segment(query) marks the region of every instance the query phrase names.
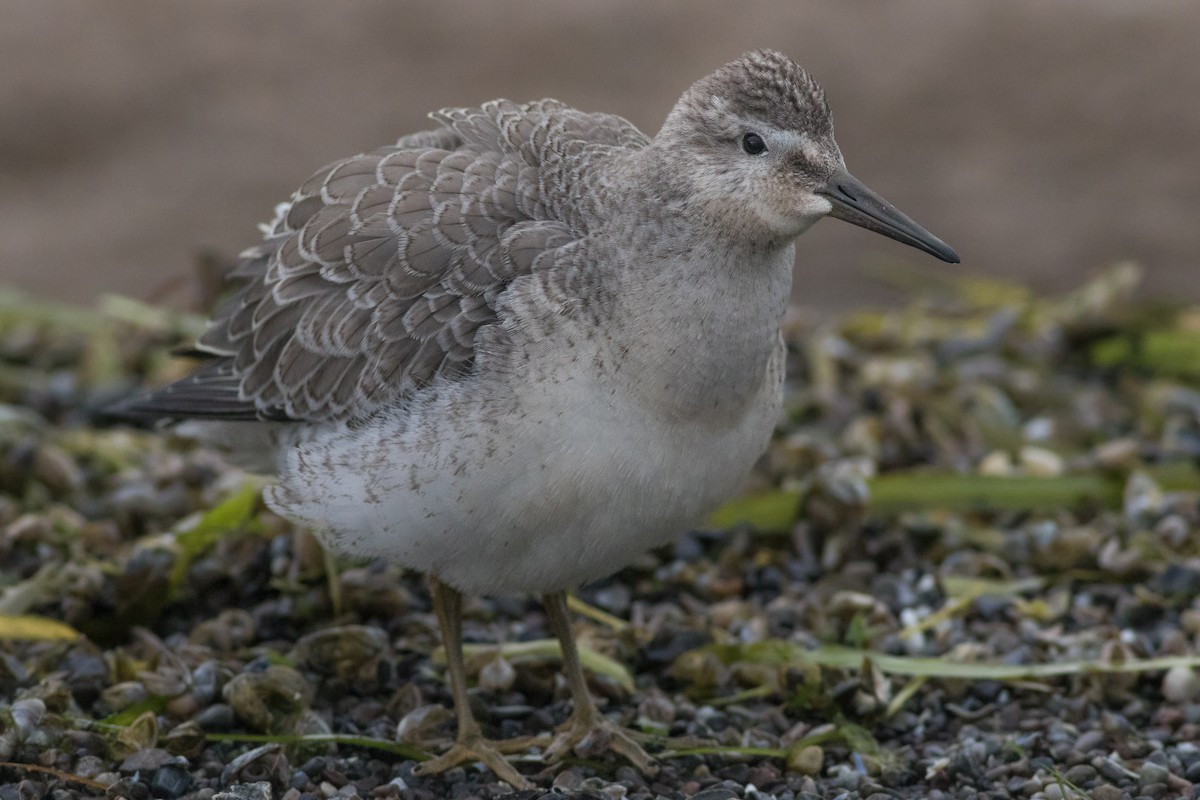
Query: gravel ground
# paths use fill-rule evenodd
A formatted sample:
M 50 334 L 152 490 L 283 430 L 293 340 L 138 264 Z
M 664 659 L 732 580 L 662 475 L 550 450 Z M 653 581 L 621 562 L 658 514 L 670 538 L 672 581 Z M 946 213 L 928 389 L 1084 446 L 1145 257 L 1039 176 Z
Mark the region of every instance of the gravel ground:
M 1124 265 L 1065 297 L 1039 300 L 1018 287 L 968 280 L 925 287 L 907 311 L 850 315 L 833 323 L 789 322 L 792 378 L 787 420 L 752 481 L 750 498 L 722 511 L 711 531 L 695 532 L 579 593 L 578 636 L 590 654 L 611 658 L 591 682 L 607 713 L 643 735 L 662 766 L 654 777 L 586 751 L 565 765 L 544 767 L 533 750 L 516 763 L 540 789 L 512 797 L 660 798 L 1141 798 L 1200 796 L 1200 484 L 1200 393 L 1194 387 L 1200 314 L 1128 304 L 1139 273 Z M 492 798 L 510 791 L 484 770 L 460 768 L 430 779 L 411 774 L 418 756 L 445 746 L 454 732 L 434 620 L 421 580 L 380 562 L 339 564 L 335 579 L 315 539 L 261 508 L 253 481 L 185 442 L 106 424 L 89 410 L 141 380 L 164 380 L 182 368 L 163 355 L 195 322 L 111 301 L 101 314 L 4 300 L 0 308 L 0 673 L 0 800 L 92 798 Z M 520 599 L 473 599 L 466 608 L 474 702 L 490 736 L 544 733 L 570 711 L 565 685 L 541 643 L 551 632 L 537 603 Z

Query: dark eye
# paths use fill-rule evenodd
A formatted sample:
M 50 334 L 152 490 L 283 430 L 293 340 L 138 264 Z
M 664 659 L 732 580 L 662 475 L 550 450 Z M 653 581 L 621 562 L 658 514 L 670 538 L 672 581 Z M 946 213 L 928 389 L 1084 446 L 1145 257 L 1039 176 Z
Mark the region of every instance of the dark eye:
M 744 134 L 741 141 L 742 148 L 748 155 L 758 155 L 766 151 L 766 144 L 760 135 L 752 132 Z

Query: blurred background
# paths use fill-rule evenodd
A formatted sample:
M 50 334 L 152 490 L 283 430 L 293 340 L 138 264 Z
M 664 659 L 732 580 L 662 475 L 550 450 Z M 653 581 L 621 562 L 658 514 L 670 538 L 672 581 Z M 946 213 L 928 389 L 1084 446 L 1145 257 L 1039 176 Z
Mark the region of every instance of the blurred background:
M 259 238 L 255 227 L 315 169 L 336 158 L 380 145 L 428 124 L 424 113 L 442 106 L 474 104 L 500 96 L 518 100 L 552 96 L 584 109 L 617 112 L 651 133 L 689 83 L 750 48 L 773 47 L 792 55 L 823 82 L 833 106 L 839 141 L 852 172 L 958 249 L 968 270 L 1030 282 L 1043 291 L 1062 289 L 1113 259 L 1134 258 L 1147 268 L 1149 294 L 1200 298 L 1200 60 L 1196 55 L 1200 3 L 1162 0 L 1012 0 L 963 4 L 961 0 L 724 2 L 627 0 L 415 3 L 270 0 L 198 3 L 129 0 L 119 3 L 3 0 L 0 64 L 0 285 L 87 304 L 102 291 L 187 302 L 160 289 L 194 271 L 197 253 L 207 248 L 231 256 Z M 841 223 L 826 220 L 799 241 L 796 302 L 824 310 L 891 302 L 901 296 L 872 277 L 881 267 L 905 262 L 933 272 L 948 269 L 914 251 Z

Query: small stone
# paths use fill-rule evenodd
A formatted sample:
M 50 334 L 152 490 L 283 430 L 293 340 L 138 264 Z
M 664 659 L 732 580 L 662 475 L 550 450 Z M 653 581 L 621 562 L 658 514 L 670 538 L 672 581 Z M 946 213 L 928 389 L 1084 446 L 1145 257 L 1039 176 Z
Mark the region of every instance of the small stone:
M 1168 597 L 1179 596 L 1190 598 L 1200 593 L 1200 569 L 1194 563 L 1169 563 L 1160 574 L 1156 575 L 1150 582 L 1150 587 L 1158 593 Z
M 20 734 L 25 738 L 40 726 L 47 713 L 47 706 L 42 699 L 35 697 L 18 700 L 11 705 L 10 713 L 13 723 Z
M 265 780 L 253 783 L 232 784 L 225 791 L 214 794 L 212 800 L 272 800 L 271 784 Z
M 1129 476 L 1124 489 L 1124 514 L 1132 521 L 1143 521 L 1154 518 L 1161 514 L 1166 502 L 1164 493 L 1160 486 L 1146 473 L 1141 471 L 1135 471 Z
M 221 779 L 223 783 L 231 785 L 253 786 L 266 785 L 270 795 L 270 787 L 277 787 L 281 789 L 289 785 L 290 768 L 285 753 L 280 745 L 273 743 L 255 748 L 240 755 L 227 764 L 221 772 Z M 243 784 L 238 781 L 248 781 Z
M 619 766 L 615 773 L 616 780 L 621 783 L 636 789 L 646 786 L 646 781 L 637 770 L 630 766 L 626 765 Z
M 397 793 L 402 792 L 410 787 L 409 786 L 403 777 L 398 775 L 389 782 L 376 790 L 376 794 L 379 794 L 381 790 L 393 790 Z
M 497 655 L 484 664 L 479 673 L 479 684 L 482 688 L 496 692 L 505 692 L 512 688 L 516 678 L 516 672 L 510 662 L 501 655 Z
M 1065 790 L 1062 784 L 1054 782 L 1044 787 L 1042 793 L 1046 800 L 1064 800 L 1070 796 L 1070 790 Z
M 1081 786 L 1097 778 L 1098 774 L 1095 768 L 1087 764 L 1077 764 L 1066 771 L 1064 778 L 1069 782 L 1075 785 Z
M 1179 665 L 1169 669 L 1164 676 L 1162 683 L 1162 692 L 1165 699 L 1169 702 L 1179 704 L 1189 703 L 1200 697 L 1200 677 L 1194 669 L 1183 665 Z
M 425 741 L 432 737 L 435 730 L 448 720 L 451 716 L 451 712 L 443 706 L 436 704 L 428 704 L 415 709 L 406 715 L 397 723 L 396 737 L 398 741 L 417 744 Z
M 105 792 L 105 796 L 114 800 L 121 798 L 125 800 L 150 800 L 151 794 L 147 785 L 132 778 L 124 778 L 109 785 Z M 269 796 L 261 800 L 270 800 Z
M 1140 446 L 1138 440 L 1132 437 L 1127 437 L 1108 441 L 1097 446 L 1093 449 L 1093 455 L 1100 465 L 1109 469 L 1126 471 L 1136 463 Z
M 732 789 L 726 786 L 718 785 L 703 790 L 693 795 L 689 800 L 736 800 L 738 793 Z
M 627 613 L 632 600 L 632 593 L 629 587 L 621 583 L 612 583 L 611 585 L 600 587 L 594 590 L 592 599 L 596 605 L 613 614 L 622 615 Z M 681 544 L 677 542 L 676 549 L 677 558 L 685 558 L 679 555 Z M 702 552 L 694 557 L 700 558 Z
M 1085 755 L 1093 751 L 1102 749 L 1106 740 L 1106 736 L 1104 732 L 1097 730 L 1091 730 L 1080 735 L 1073 745 L 1073 749 L 1078 753 Z
M 1173 773 L 1169 776 L 1167 784 L 1169 789 L 1178 793 L 1182 796 L 1186 796 L 1190 794 L 1194 788 L 1191 782 Z
M 235 720 L 235 715 L 232 707 L 224 703 L 216 703 L 202 710 L 193 721 L 205 731 L 216 732 L 229 731 L 233 727 Z
M 980 462 L 978 468 L 978 473 L 983 476 L 994 477 L 1007 477 L 1013 474 L 1015 470 L 1012 460 L 1008 453 L 1002 450 L 994 450 L 986 455 Z
M 174 763 L 164 765 L 156 770 L 150 782 L 150 790 L 155 797 L 171 799 L 181 796 L 191 788 L 193 781 L 192 777 L 186 766 Z
M 14 788 L 11 784 L 3 788 L 8 789 L 16 789 L 12 793 L 16 800 L 42 800 L 46 793 L 46 785 L 40 781 L 25 779 L 18 782 Z
M 192 692 L 188 691 L 170 698 L 165 705 L 164 714 L 168 717 L 174 719 L 192 719 L 203 705 L 200 701 Z
M 1063 458 L 1049 449 L 1033 446 L 1026 446 L 1021 448 L 1019 455 L 1020 465 L 1027 474 L 1042 477 L 1054 477 L 1062 474 L 1064 467 Z
M 35 451 L 32 467 L 33 476 L 57 494 L 65 494 L 82 486 L 84 479 L 83 473 L 72 457 L 62 450 L 52 445 L 43 445 Z
M 300 770 L 310 776 L 317 776 L 325 771 L 327 764 L 327 758 L 320 756 L 316 756 L 306 761 L 300 766 Z
M 1093 764 L 1102 776 L 1111 781 L 1118 783 L 1124 783 L 1137 778 L 1138 774 L 1130 771 L 1123 766 L 1113 758 L 1105 755 L 1094 760 Z
M 674 721 L 677 711 L 675 704 L 666 694 L 656 689 L 648 691 L 638 707 L 638 716 L 650 722 L 659 724 L 665 727 L 670 725 Z
M 1144 788 L 1152 784 L 1165 784 L 1170 776 L 1170 770 L 1166 767 L 1146 760 L 1142 765 L 1138 771 L 1138 782 L 1140 787 Z
M 97 698 L 109 683 L 109 666 L 100 653 L 94 647 L 81 645 L 73 648 L 63 659 L 58 668 L 66 671 L 66 679 L 77 702 L 87 705 Z M 0 678 L 0 690 L 4 689 L 4 681 Z M 6 656 L 0 656 L 0 659 L 6 659 Z
M 85 778 L 92 778 L 104 772 L 109 762 L 107 760 L 94 755 L 86 755 L 79 758 L 76 762 L 74 770 L 74 774 L 78 775 Z
M 570 792 L 577 791 L 582 785 L 584 776 L 580 770 L 574 768 L 564 770 L 556 776 L 552 784 L 555 789 L 564 790 Z
M 139 772 L 151 772 L 169 763 L 176 761 L 176 757 L 164 749 L 156 748 L 144 748 L 132 754 L 123 761 L 119 768 L 121 772 L 128 774 Z
M 1113 784 L 1103 783 L 1089 790 L 1092 800 L 1121 800 L 1123 792 Z
M 787 754 L 787 767 L 789 771 L 796 772 L 804 775 L 815 776 L 821 772 L 824 762 L 824 751 L 819 745 L 810 745 L 797 748 L 793 747 Z

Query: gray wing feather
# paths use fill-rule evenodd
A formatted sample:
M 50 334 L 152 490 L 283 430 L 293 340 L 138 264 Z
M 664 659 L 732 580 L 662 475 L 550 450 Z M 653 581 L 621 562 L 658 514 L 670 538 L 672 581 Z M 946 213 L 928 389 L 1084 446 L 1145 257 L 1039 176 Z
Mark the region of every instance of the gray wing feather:
M 465 372 L 473 362 L 477 333 L 497 320 L 497 298 L 512 281 L 554 262 L 554 252 L 585 236 L 594 201 L 582 191 L 589 159 L 601 152 L 645 146 L 647 137 L 619 116 L 582 113 L 550 99 L 522 105 L 500 100 L 472 109 L 447 109 L 430 115 L 444 127 L 403 137 L 395 145 L 342 160 L 315 173 L 278 211 L 261 244 L 246 251 L 232 276 L 243 283 L 216 314 L 196 346 L 214 359 L 183 381 L 122 403 L 113 411 L 128 416 L 220 417 L 226 419 L 336 420 L 369 415 L 442 376 Z

